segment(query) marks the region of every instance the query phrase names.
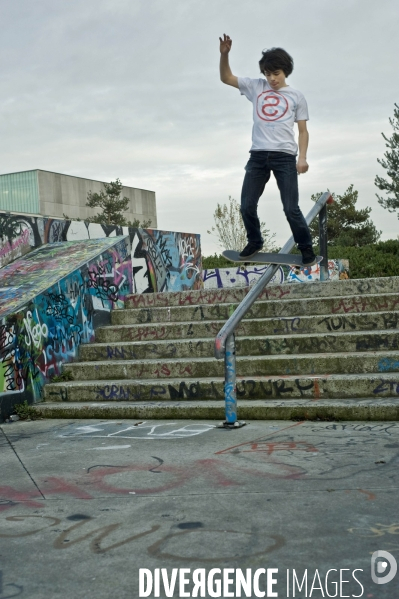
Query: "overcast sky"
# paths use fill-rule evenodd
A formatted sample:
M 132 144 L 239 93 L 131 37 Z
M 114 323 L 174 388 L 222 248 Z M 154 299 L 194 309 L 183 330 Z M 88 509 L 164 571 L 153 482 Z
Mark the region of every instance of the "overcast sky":
M 376 161 L 386 152 L 381 132 L 391 135 L 389 120 L 399 99 L 399 0 L 278 0 L 67 0 L 1 0 L 0 72 L 2 84 L 0 130 L 1 173 L 40 169 L 107 181 L 119 177 L 125 185 L 156 191 L 159 229 L 201 233 L 204 256 L 219 250 L 207 231 L 212 225 L 216 203 L 226 203 L 230 195 L 238 200 L 251 141 L 252 106 L 236 89 L 223 85 L 219 79 L 219 36 L 227 32 L 234 42 L 229 58 L 234 75 L 259 77 L 258 63 L 262 49 L 281 45 L 294 57 L 295 69 L 287 83 L 303 92 L 309 104 L 310 120 L 309 173 L 300 177 L 300 202 L 305 215 L 311 207 L 310 194 L 328 189 L 341 195 L 352 182 L 359 193 L 359 207 L 371 206 L 373 220 L 385 239 L 399 236 L 399 220 L 377 204 L 374 175 L 386 173 Z M 290 235 L 274 180 L 269 183 L 260 202 L 260 215 L 282 245 Z

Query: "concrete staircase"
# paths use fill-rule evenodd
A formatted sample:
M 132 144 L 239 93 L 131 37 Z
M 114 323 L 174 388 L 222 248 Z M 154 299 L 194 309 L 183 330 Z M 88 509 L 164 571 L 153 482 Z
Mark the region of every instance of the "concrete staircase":
M 399 277 L 268 286 L 242 322 L 236 333 L 238 418 L 243 419 L 302 419 L 306 418 L 384 420 L 399 419 Z M 80 347 L 80 362 L 65 365 L 64 371 L 72 373 L 73 381 L 45 385 L 43 402 L 35 407 L 43 416 L 55 418 L 194 418 L 224 420 L 224 363 L 214 358 L 214 337 L 248 291 L 244 288 L 191 292 L 130 295 L 126 309 L 112 312 L 112 325 L 97 330 L 95 343 Z

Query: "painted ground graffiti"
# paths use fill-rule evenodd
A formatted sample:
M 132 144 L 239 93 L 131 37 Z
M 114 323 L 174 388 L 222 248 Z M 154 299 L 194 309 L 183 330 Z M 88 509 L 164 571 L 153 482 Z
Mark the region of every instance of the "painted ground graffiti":
M 82 544 L 86 551 L 95 554 L 104 554 L 147 536 L 147 552 L 149 556 L 164 560 L 195 561 L 200 563 L 221 562 L 234 557 L 240 560 L 250 557 L 263 556 L 279 549 L 286 544 L 285 538 L 277 534 L 256 536 L 252 530 L 232 529 L 226 530 L 203 526 L 202 522 L 183 522 L 177 525 L 176 532 L 172 533 L 164 526 L 157 524 L 151 526 L 137 522 L 128 525 L 129 532 L 133 527 L 134 535 L 126 533 L 126 521 L 117 521 L 99 528 L 96 519 L 85 514 L 73 514 L 66 517 L 64 523 L 61 518 L 34 513 L 12 516 L 5 516 L 0 519 L 0 539 L 7 539 L 10 544 L 16 539 L 28 537 L 37 533 L 52 545 L 53 550 L 68 551 L 71 546 Z M 214 555 L 210 557 L 204 555 L 200 549 L 195 557 L 188 557 L 181 546 L 181 539 L 189 536 L 195 546 L 212 546 Z M 21 595 L 23 586 L 8 584 L 3 587 L 17 592 L 3 598 L 7 599 Z M 222 556 L 219 551 L 218 538 L 229 539 Z
M 132 272 L 135 292 L 140 293 L 202 289 L 202 276 L 200 235 L 151 229 L 132 228 L 85 222 L 0 213 L 0 269 L 34 249 L 48 243 L 101 239 L 123 235 L 129 235 L 131 246 Z
M 61 243 L 45 246 L 0 270 L 0 286 L 8 285 L 8 294 L 0 290 L 0 402 L 1 416 L 5 415 L 13 403 L 22 403 L 25 399 L 30 402 L 40 400 L 43 386 L 51 377 L 61 373 L 61 364 L 75 360 L 81 343 L 88 343 L 94 339 L 94 331 L 97 326 L 108 323 L 110 310 L 124 306 L 124 297 L 132 291 L 132 275 L 129 240 L 125 237 L 120 238 Z
M 166 447 L 163 441 L 157 444 L 157 453 L 142 459 L 127 458 L 126 463 L 104 462 L 104 454 L 100 454 L 84 467 L 55 476 L 48 475 L 36 477 L 38 488 L 30 486 L 16 488 L 0 483 L 0 514 L 18 506 L 22 509 L 42 509 L 46 507 L 46 500 L 51 497 L 58 498 L 65 496 L 88 500 L 113 495 L 153 495 L 175 492 L 187 485 L 200 490 L 203 483 L 213 490 L 229 491 L 241 486 L 246 492 L 257 491 L 271 480 L 300 483 L 300 481 L 345 482 L 344 492 L 359 494 L 358 500 L 366 502 L 375 500 L 375 494 L 366 488 L 348 486 L 353 480 L 354 474 L 369 476 L 371 466 L 378 467 L 375 456 L 379 455 L 380 439 L 391 435 L 396 423 L 373 424 L 365 426 L 354 423 L 306 425 L 302 421 L 286 425 L 273 424 L 259 436 L 250 437 L 241 442 L 230 439 L 211 451 L 184 457 L 176 462 L 161 450 Z M 98 436 L 119 460 L 127 447 L 124 442 L 126 437 L 134 441 L 133 424 L 106 422 L 83 426 L 69 425 L 54 432 L 55 437 L 78 442 L 81 451 L 98 451 L 105 448 L 101 446 L 93 446 L 92 439 Z M 186 437 L 204 433 L 211 435 L 214 427 L 205 424 L 185 425 L 138 423 L 137 427 L 143 424 L 140 440 L 150 439 L 152 425 L 154 434 L 168 432 L 169 425 L 180 431 L 179 438 L 172 436 L 170 447 L 180 446 Z M 392 450 L 384 458 L 384 480 L 392 482 L 397 473 L 398 443 L 391 443 L 387 446 Z M 390 526 L 373 525 L 373 529 L 351 529 L 361 535 L 379 536 L 398 533 L 398 524 L 386 523 Z M 367 454 L 371 461 L 358 466 L 356 460 L 360 454 Z M 0 536 L 6 536 L 3 518 Z M 112 439 L 114 431 L 119 439 Z M 124 425 L 128 430 L 125 438 Z
M 108 421 L 92 425 L 77 426 L 74 424 L 63 430 L 59 437 L 77 437 L 104 438 L 111 439 L 115 438 L 132 439 L 172 439 L 192 437 L 208 432 L 216 427 L 215 425 L 204 423 L 195 423 L 183 425 L 173 422 L 155 424 L 144 421 L 129 425 L 114 421 Z
M 220 288 L 243 287 L 254 284 L 264 273 L 269 266 L 251 266 L 247 267 L 243 266 L 233 266 L 230 268 L 217 268 L 204 270 L 202 274 L 205 289 Z M 320 266 L 316 265 L 306 269 L 302 269 L 286 266 L 280 266 L 272 279 L 270 284 L 281 284 L 285 282 L 304 282 L 318 280 L 320 279 Z M 347 274 L 349 270 L 349 265 L 348 260 L 329 260 L 329 270 L 330 280 L 338 280 L 341 278 L 347 278 Z

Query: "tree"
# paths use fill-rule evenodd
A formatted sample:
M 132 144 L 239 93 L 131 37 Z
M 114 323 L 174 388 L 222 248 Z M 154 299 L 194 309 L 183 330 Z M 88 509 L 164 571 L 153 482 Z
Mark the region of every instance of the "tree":
M 139 219 L 136 218 L 132 221 L 128 221 L 126 222 L 126 226 L 133 228 L 142 228 L 144 229 L 149 228 L 152 222 L 151 219 L 145 220 L 144 220 L 140 223 Z
M 130 201 L 128 197 L 120 198 L 123 186 L 118 177 L 116 180 L 109 183 L 103 183 L 104 189 L 99 192 L 100 193 L 90 191 L 88 192 L 86 206 L 92 208 L 100 207 L 103 211 L 94 216 L 87 219 L 90 222 L 112 225 L 126 225 L 126 219 L 121 213 L 128 210 Z
M 118 179 L 109 183 L 103 183 L 104 189 L 98 193 L 88 192 L 86 206 L 93 208 L 98 207 L 102 209 L 102 212 L 92 217 L 85 219 L 89 222 L 110 225 L 114 225 L 136 227 L 140 227 L 140 222 L 137 218 L 132 222 L 126 220 L 122 213 L 128 210 L 130 201 L 127 197 L 120 198 L 123 187 L 122 182 Z M 141 227 L 146 228 L 150 226 L 151 220 L 141 222 Z
M 388 176 L 391 180 L 391 182 L 377 175 L 375 179 L 375 185 L 381 190 L 387 192 L 391 196 L 384 198 L 376 194 L 379 204 L 390 212 L 395 212 L 399 207 L 399 107 L 395 102 L 394 119 L 388 119 L 394 131 L 391 138 L 387 138 L 383 132 L 382 135 L 386 142 L 387 151 L 384 153 L 385 159 L 376 159 L 386 171 Z M 399 212 L 397 216 L 399 217 Z
M 247 239 L 245 227 L 241 215 L 239 204 L 229 195 L 229 204 L 218 205 L 214 213 L 215 227 L 212 227 L 208 234 L 215 235 L 218 239 L 218 244 L 224 249 L 228 249 L 240 251 L 244 248 L 247 243 Z M 263 249 L 266 251 L 277 251 L 274 242 L 275 233 L 271 234 L 269 230 L 265 228 L 265 223 L 261 221 L 261 232 L 264 239 L 264 244 Z
M 332 246 L 349 246 L 358 247 L 376 243 L 380 237 L 382 231 L 378 231 L 369 217 L 372 208 L 367 207 L 363 209 L 357 210 L 355 206 L 358 199 L 358 191 L 354 190 L 352 183 L 342 195 L 331 194 L 335 202 L 327 207 L 327 230 L 328 244 Z M 311 233 L 315 244 L 319 242 L 319 228 L 318 219 L 315 219 L 310 226 Z M 312 200 L 315 202 L 322 193 L 311 195 Z

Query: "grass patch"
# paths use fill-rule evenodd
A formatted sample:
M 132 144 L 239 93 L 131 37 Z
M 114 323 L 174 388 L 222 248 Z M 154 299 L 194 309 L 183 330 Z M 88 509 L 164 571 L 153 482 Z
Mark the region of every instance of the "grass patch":
M 55 375 L 49 378 L 51 383 L 56 383 L 74 380 L 73 375 L 70 371 L 65 371 L 58 375 Z
M 36 411 L 33 406 L 28 404 L 27 400 L 23 401 L 25 402 L 19 404 L 15 404 L 13 407 L 14 412 L 18 415 L 21 420 L 33 420 L 37 419 L 41 417 Z

